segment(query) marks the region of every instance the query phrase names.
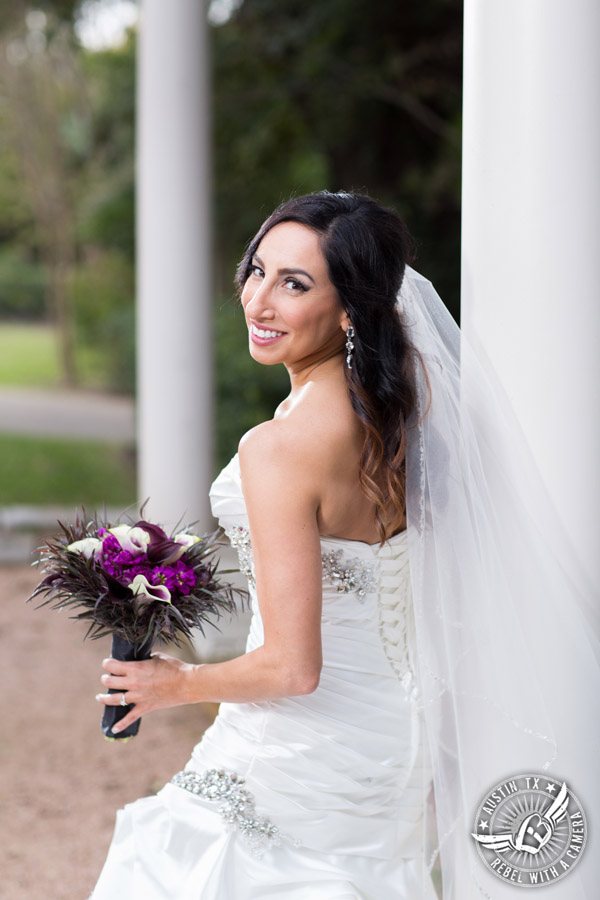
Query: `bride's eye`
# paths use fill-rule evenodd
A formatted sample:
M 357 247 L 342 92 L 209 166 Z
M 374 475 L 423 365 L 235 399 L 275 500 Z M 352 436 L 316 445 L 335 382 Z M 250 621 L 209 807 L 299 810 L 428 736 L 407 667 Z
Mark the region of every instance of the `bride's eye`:
M 264 276 L 264 272 L 259 266 L 255 264 L 251 264 L 248 269 L 248 277 L 256 277 L 260 278 Z
M 285 279 L 284 284 L 288 285 L 293 293 L 301 293 L 305 292 L 310 289 L 301 282 L 294 278 L 289 277 Z

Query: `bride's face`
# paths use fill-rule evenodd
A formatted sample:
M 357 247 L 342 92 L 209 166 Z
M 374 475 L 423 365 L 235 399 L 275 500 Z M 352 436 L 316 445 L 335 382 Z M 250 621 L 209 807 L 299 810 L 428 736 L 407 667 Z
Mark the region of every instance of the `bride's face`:
M 326 261 L 320 249 L 318 235 L 308 227 L 295 222 L 284 222 L 273 227 L 262 239 L 253 258 L 250 273 L 243 287 L 241 298 L 249 331 L 250 354 L 259 362 L 268 365 L 283 363 L 293 372 L 328 358 L 342 350 L 349 321 L 340 303 L 335 289 L 329 278 Z

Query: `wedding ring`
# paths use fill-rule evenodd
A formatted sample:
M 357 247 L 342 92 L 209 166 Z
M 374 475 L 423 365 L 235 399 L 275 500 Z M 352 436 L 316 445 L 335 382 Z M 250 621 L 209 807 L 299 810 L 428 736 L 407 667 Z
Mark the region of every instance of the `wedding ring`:
M 120 701 L 120 705 L 124 707 L 128 706 L 128 703 L 126 699 L 126 693 L 122 693 Z

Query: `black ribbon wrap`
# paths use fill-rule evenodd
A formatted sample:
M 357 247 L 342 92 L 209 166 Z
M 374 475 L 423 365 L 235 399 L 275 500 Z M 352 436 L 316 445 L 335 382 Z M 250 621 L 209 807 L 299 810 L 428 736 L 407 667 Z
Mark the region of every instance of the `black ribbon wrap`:
M 136 736 L 139 730 L 140 718 L 121 732 L 113 734 L 112 729 L 115 724 L 126 716 L 135 704 L 129 704 L 125 706 L 106 706 L 101 720 L 101 729 L 105 737 L 112 739 L 122 739 Z M 149 659 L 151 655 L 152 642 L 147 642 L 141 645 L 133 644 L 117 635 L 112 635 L 111 657 L 121 661 L 138 661 Z M 107 692 L 120 694 L 125 693 L 119 689 L 109 688 Z

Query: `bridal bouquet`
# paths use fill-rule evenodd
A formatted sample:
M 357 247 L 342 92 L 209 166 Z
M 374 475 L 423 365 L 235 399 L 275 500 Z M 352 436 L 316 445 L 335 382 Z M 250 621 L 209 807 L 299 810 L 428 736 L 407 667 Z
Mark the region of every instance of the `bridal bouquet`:
M 182 637 L 190 637 L 193 629 L 199 628 L 203 634 L 206 623 L 218 628 L 213 620 L 236 609 L 235 596 L 245 593 L 217 577 L 218 562 L 211 562 L 219 532 L 199 537 L 184 530 L 169 537 L 160 526 L 142 519 L 134 524 L 99 523 L 97 516 L 86 524 L 83 509 L 82 516 L 77 515 L 74 525 L 59 524 L 63 534 L 46 541 L 35 564 L 41 564 L 46 575 L 28 599 L 45 598 L 38 606 L 78 609 L 73 618 L 85 621 L 89 625 L 85 637 L 97 639 L 112 633 L 111 657 L 126 661 L 148 659 L 154 642 L 181 644 Z M 108 738 L 126 738 L 138 733 L 139 720 L 115 736 L 111 727 L 132 708 L 125 705 L 105 707 L 101 728 Z

